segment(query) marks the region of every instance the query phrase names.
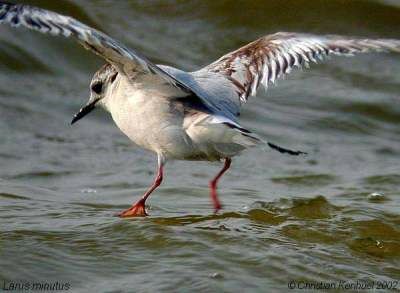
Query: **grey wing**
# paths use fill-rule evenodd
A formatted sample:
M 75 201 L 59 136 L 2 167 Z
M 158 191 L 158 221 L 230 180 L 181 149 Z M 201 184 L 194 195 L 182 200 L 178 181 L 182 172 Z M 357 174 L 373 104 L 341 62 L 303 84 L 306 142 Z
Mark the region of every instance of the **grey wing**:
M 4 2 L 0 0 L 0 23 L 6 23 L 16 27 L 23 26 L 27 28 L 54 35 L 61 35 L 67 37 L 73 37 L 86 48 L 98 55 L 117 68 L 119 72 L 124 74 L 129 77 L 135 78 L 140 74 L 146 77 L 151 75 L 151 82 L 158 80 L 162 83 L 167 83 L 181 90 L 183 96 L 191 97 L 195 96 L 208 112 L 222 114 L 229 111 L 223 110 L 224 107 L 218 103 L 193 83 L 191 75 L 183 71 L 165 66 L 157 66 L 135 51 L 127 47 L 105 34 L 78 21 L 71 17 L 66 16 L 50 11 L 31 6 L 20 4 L 12 4 Z
M 233 123 L 237 122 L 237 117 L 240 111 L 240 103 L 233 88 L 232 90 L 231 84 L 227 79 L 221 76 L 212 76 L 207 72 L 201 71 L 190 73 L 168 66 L 162 65 L 158 66 L 174 77 L 191 90 L 194 95 L 201 100 L 202 104 L 206 107 L 209 112 L 217 116 L 224 122 L 226 117 Z M 187 106 L 190 107 L 189 103 Z
M 168 73 L 149 61 L 143 56 L 103 33 L 78 21 L 73 18 L 50 11 L 31 6 L 20 4 L 12 4 L 0 1 L 0 23 L 6 23 L 16 27 L 20 26 L 46 33 L 68 37 L 73 37 L 86 48 L 103 58 L 108 62 L 116 67 L 118 71 L 130 77 L 134 78 L 139 74 L 150 75 L 164 83 L 168 83 L 180 89 L 185 93 L 189 94 L 193 93 L 190 89 Z
M 235 91 L 235 96 L 239 103 L 246 102 L 250 96 L 255 95 L 260 84 L 267 88 L 269 84 L 273 84 L 275 80 L 289 73 L 294 68 L 300 68 L 307 65 L 311 62 L 317 63 L 330 55 L 338 55 L 351 56 L 356 53 L 379 52 L 395 52 L 400 53 L 400 40 L 390 39 L 365 39 L 331 35 L 325 36 L 320 36 L 308 34 L 290 33 L 285 33 L 281 32 L 263 37 L 237 50 L 225 55 L 213 63 L 193 74 L 201 76 L 207 76 L 211 80 L 217 80 L 222 78 L 230 83 L 231 91 Z M 231 100 L 232 93 L 228 96 Z

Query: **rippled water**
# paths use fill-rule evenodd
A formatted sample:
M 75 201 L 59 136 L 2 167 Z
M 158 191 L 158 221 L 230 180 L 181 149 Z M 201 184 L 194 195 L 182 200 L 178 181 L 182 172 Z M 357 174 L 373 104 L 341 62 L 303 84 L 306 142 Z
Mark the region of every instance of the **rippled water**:
M 222 214 L 213 216 L 206 183 L 221 168 L 217 163 L 168 162 L 165 183 L 150 198 L 150 218 L 123 220 L 112 216 L 139 197 L 154 177 L 155 156 L 135 147 L 116 128 L 107 114 L 98 111 L 72 127 L 68 124 L 72 116 L 87 99 L 90 76 L 103 62 L 73 42 L 1 26 L 0 31 L 0 265 L 0 288 L 6 282 L 16 281 L 69 282 L 71 291 L 112 292 L 195 291 L 287 291 L 289 281 L 330 282 L 349 281 L 400 281 L 400 56 L 371 54 L 354 58 L 335 58 L 306 72 L 294 73 L 277 87 L 251 100 L 243 111 L 242 123 L 265 138 L 284 146 L 307 151 L 307 157 L 289 157 L 270 150 L 252 150 L 233 160 L 233 167 L 221 181 L 220 192 L 224 207 Z M 397 1 L 301 0 L 251 1 L 56 1 L 42 0 L 26 2 L 74 16 L 105 31 L 140 51 L 156 62 L 193 70 L 262 35 L 278 31 L 295 31 L 400 38 L 400 6 Z

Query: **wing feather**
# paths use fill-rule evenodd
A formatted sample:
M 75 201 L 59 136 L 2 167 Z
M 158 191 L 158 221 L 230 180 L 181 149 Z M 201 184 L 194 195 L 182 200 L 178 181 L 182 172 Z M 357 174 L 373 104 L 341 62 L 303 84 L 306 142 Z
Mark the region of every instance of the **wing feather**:
M 130 77 L 134 78 L 140 74 L 151 74 L 157 76 L 163 82 L 167 82 L 174 86 L 179 88 L 185 92 L 191 93 L 190 89 L 175 78 L 148 60 L 137 52 L 127 47 L 105 34 L 78 21 L 71 17 L 62 15 L 54 12 L 27 5 L 19 4 L 13 4 L 0 1 L 0 23 L 6 23 L 16 27 L 21 26 L 44 33 L 48 33 L 52 35 L 61 35 L 65 37 L 74 37 L 82 46 L 98 55 L 117 68 L 119 72 L 123 73 Z
M 320 36 L 308 34 L 288 33 L 282 32 L 266 36 L 255 41 L 237 50 L 225 55 L 213 63 L 199 71 L 208 71 L 211 75 L 216 74 L 224 77 L 230 81 L 236 92 L 241 102 L 246 102 L 250 96 L 256 95 L 258 87 L 262 85 L 267 89 L 269 84 L 274 84 L 276 80 L 291 72 L 293 68 L 309 67 L 309 63 L 317 63 L 324 60 L 330 55 L 337 55 L 352 56 L 357 53 L 380 52 L 395 52 L 400 53 L 400 40 L 390 39 L 365 39 L 331 35 L 325 36 Z

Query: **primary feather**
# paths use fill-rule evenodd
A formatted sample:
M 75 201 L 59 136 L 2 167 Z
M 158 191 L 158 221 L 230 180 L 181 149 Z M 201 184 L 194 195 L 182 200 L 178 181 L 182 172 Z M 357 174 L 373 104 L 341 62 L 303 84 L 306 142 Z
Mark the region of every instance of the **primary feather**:
M 225 55 L 213 63 L 200 70 L 208 72 L 210 76 L 221 76 L 230 81 L 235 90 L 237 95 L 241 102 L 246 102 L 250 96 L 256 95 L 258 87 L 262 85 L 267 88 L 269 84 L 273 84 L 277 79 L 291 72 L 293 68 L 307 67 L 310 62 L 316 63 L 325 59 L 330 55 L 336 55 L 351 56 L 357 53 L 382 52 L 400 52 L 400 41 L 392 39 L 364 39 L 333 35 L 321 36 L 305 34 L 281 32 L 260 38 L 236 50 Z

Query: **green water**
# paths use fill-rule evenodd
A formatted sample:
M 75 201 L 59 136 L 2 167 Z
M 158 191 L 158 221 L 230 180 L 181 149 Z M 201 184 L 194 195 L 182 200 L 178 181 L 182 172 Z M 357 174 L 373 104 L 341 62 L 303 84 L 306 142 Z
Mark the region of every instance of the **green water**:
M 156 162 L 155 156 L 134 146 L 123 136 L 104 112 L 98 111 L 72 127 L 68 124 L 73 115 L 88 98 L 91 75 L 103 62 L 73 42 L 0 25 L 0 291 L 13 282 L 69 283 L 69 292 L 287 292 L 292 280 L 300 293 L 304 283 L 373 282 L 375 293 L 380 282 L 400 282 L 400 56 L 393 54 L 374 54 L 349 58 L 334 58 L 307 71 L 293 73 L 276 87 L 252 99 L 243 109 L 242 124 L 264 138 L 284 146 L 309 152 L 307 157 L 290 157 L 271 150 L 254 149 L 234 159 L 232 168 L 221 181 L 219 192 L 225 209 L 214 216 L 208 194 L 208 182 L 222 166 L 218 163 L 167 162 L 164 184 L 149 198 L 149 218 L 122 220 L 112 216 L 126 208 L 141 195 L 153 179 Z M 260 36 L 278 31 L 292 31 L 400 38 L 400 4 L 396 1 L 305 0 L 247 1 L 58 1 L 23 1 L 71 15 L 110 34 L 155 61 L 191 71 Z

